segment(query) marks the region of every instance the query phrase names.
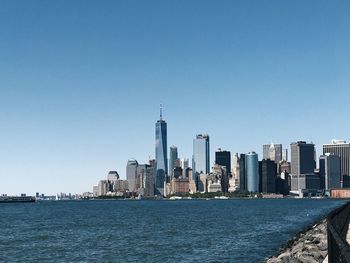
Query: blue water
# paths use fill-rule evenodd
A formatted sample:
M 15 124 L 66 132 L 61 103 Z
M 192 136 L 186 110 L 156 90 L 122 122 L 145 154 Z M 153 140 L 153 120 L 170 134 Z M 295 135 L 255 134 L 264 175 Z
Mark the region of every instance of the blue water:
M 7 262 L 260 262 L 274 253 L 298 231 L 343 203 L 345 201 L 305 199 L 300 200 L 290 199 L 278 199 L 274 200 L 255 199 L 251 200 L 208 200 L 150 201 L 71 201 L 12 204 L 0 204 L 0 262 Z

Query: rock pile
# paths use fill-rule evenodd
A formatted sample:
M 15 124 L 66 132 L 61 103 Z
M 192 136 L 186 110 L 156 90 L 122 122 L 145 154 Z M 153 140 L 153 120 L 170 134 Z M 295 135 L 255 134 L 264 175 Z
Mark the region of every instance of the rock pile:
M 302 263 L 306 262 L 311 263 L 323 262 L 327 255 L 327 225 L 326 220 L 322 220 L 320 223 L 315 225 L 304 232 L 298 234 L 294 239 L 289 242 L 285 248 L 280 251 L 279 255 L 270 258 L 265 262 L 268 263 L 286 262 L 293 263 Z

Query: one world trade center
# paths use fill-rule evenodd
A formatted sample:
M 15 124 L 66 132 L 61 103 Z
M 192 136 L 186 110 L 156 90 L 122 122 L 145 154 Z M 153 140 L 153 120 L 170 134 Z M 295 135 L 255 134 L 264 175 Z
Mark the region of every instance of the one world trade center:
M 160 110 L 160 119 L 156 122 L 155 127 L 155 136 L 156 140 L 155 151 L 156 160 L 155 189 L 155 194 L 158 195 L 164 196 L 164 186 L 167 181 L 168 162 L 167 159 L 167 124 L 162 118 L 162 104 Z

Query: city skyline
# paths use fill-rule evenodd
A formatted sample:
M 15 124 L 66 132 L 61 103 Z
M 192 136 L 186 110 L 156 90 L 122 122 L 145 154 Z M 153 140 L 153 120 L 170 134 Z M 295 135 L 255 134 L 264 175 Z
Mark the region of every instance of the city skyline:
M 210 134 L 210 157 L 219 148 L 235 153 L 247 153 L 254 150 L 261 157 L 263 144 L 279 143 L 288 148 L 291 142 L 301 140 L 315 143 L 318 156 L 322 154 L 322 146 L 334 139 L 349 140 L 348 105 L 350 78 L 348 63 L 350 56 L 348 49 L 350 43 L 348 23 L 350 3 L 343 1 L 332 3 L 325 1 L 298 3 L 291 1 L 282 3 L 272 1 L 242 1 L 203 2 L 137 1 L 133 3 L 107 1 L 102 5 L 87 1 L 64 1 L 57 3 L 1 1 L 0 31 L 2 36 L 0 55 L 0 179 L 0 193 L 16 194 L 37 192 L 51 194 L 59 192 L 79 193 L 90 190 L 92 185 L 107 172 L 116 170 L 125 179 L 125 164 L 133 157 L 141 163 L 147 163 L 150 155 L 154 159 L 154 124 L 157 120 L 159 103 L 164 103 L 164 117 L 168 124 L 168 145 L 177 145 L 179 158 L 192 159 L 193 138 L 198 134 Z

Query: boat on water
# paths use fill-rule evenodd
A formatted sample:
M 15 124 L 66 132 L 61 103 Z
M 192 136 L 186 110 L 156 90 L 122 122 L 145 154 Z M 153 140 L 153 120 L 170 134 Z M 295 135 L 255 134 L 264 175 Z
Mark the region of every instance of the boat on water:
M 0 203 L 14 203 L 31 202 L 35 202 L 36 200 L 36 198 L 32 196 L 0 196 Z

